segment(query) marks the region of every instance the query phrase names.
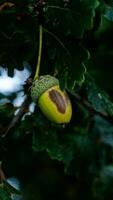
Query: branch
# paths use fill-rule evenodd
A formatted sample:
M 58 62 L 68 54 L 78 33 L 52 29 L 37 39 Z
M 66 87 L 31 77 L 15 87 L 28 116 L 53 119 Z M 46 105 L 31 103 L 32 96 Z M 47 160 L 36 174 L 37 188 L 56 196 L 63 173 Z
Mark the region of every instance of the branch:
M 5 2 L 1 4 L 0 5 L 0 11 L 4 9 L 13 7 L 15 4 L 10 2 Z
M 83 99 L 80 95 L 76 93 L 72 93 L 75 98 L 75 100 L 85 107 L 85 108 L 89 110 L 89 112 L 93 113 L 91 114 L 96 114 L 100 116 L 109 122 L 113 124 L 113 116 L 110 115 L 106 112 L 102 112 L 98 110 L 95 109 L 87 100 Z
M 11 129 L 15 127 L 18 122 L 20 121 L 24 114 L 28 112 L 29 103 L 28 98 L 28 96 L 26 96 L 26 98 L 22 104 L 18 113 L 15 115 L 6 129 L 5 132 L 2 136 L 3 137 L 5 137 Z

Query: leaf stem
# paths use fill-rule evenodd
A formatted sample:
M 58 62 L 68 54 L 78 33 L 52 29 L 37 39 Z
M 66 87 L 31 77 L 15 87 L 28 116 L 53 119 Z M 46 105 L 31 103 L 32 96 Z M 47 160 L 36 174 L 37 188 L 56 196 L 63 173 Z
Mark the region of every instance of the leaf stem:
M 43 36 L 42 38 L 43 32 L 43 30 L 42 25 L 39 25 L 39 49 L 38 58 L 36 70 L 34 78 L 34 80 L 38 79 L 40 67 L 41 60 L 42 50 L 42 40 Z

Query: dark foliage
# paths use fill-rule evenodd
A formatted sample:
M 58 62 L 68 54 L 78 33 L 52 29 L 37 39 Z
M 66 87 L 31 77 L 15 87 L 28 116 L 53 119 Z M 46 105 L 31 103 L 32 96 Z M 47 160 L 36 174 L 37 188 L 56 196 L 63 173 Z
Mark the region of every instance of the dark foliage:
M 102 200 L 113 199 L 113 102 L 113 77 L 112 79 L 113 65 L 113 0 L 50 0 L 46 1 L 42 0 L 18 0 L 12 1 L 0 0 L 0 65 L 4 68 L 8 68 L 8 74 L 13 77 L 14 75 L 14 69 L 23 70 L 24 62 L 29 63 L 32 73 L 30 78 L 34 77 L 37 61 L 39 39 L 39 25 L 42 24 L 43 28 L 43 43 L 40 75 L 49 74 L 59 77 L 61 89 L 66 89 L 71 99 L 73 110 L 73 115 L 70 123 L 66 125 L 58 125 L 51 122 L 44 117 L 37 104 L 33 113 L 29 112 L 29 105 L 33 102 L 29 96 L 29 88 L 31 85 L 31 78 L 26 82 L 23 91 L 27 94 L 27 98 L 20 108 L 20 112 L 15 115 L 16 108 L 14 107 L 13 102 L 16 94 L 12 94 L 6 98 L 11 102 L 5 102 L 5 95 L 0 94 L 0 159 L 2 162 L 2 168 L 0 172 L 1 183 L 0 188 L 0 200 L 9 200 L 22 195 L 22 199 L 28 200 L 59 199 L 73 200 L 76 199 Z M 20 191 L 16 191 L 12 186 L 8 185 L 7 180 L 8 177 L 17 177 L 21 184 Z M 2 178 L 4 172 L 6 179 Z

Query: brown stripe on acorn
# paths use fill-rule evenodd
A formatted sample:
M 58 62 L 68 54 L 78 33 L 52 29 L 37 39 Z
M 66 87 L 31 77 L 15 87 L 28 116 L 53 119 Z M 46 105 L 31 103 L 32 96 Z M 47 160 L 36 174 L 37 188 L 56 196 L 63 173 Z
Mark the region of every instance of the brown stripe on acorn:
M 57 91 L 53 89 L 49 92 L 50 99 L 55 103 L 57 108 L 59 112 L 64 113 L 65 113 L 66 109 L 66 103 L 64 99 L 61 94 Z

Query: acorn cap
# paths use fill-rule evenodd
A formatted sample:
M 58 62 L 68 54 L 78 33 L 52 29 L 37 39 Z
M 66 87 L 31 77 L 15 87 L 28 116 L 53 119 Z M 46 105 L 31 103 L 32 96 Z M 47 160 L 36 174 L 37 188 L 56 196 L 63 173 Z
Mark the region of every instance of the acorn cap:
M 31 90 L 31 96 L 34 101 L 35 101 L 46 91 L 50 88 L 54 86 L 59 84 L 59 83 L 58 79 L 52 76 L 48 75 L 43 75 L 45 76 L 40 76 L 39 79 L 37 79 L 33 82 Z

